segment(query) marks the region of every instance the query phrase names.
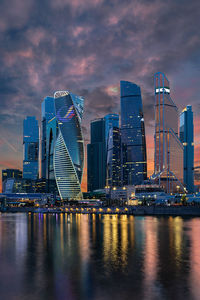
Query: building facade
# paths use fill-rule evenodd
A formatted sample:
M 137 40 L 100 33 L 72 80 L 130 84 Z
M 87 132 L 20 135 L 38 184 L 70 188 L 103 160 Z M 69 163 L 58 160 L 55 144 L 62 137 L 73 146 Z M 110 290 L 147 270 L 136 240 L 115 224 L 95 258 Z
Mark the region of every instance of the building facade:
M 107 161 L 106 186 L 113 187 L 118 187 L 122 185 L 121 178 L 121 132 L 119 128 L 117 127 L 111 127 L 109 131 L 108 143 L 107 150 Z
M 84 150 L 83 137 L 81 128 L 81 124 L 83 112 L 84 99 L 83 98 L 70 93 L 66 91 L 59 91 L 54 94 L 55 117 L 48 122 L 47 129 L 47 177 L 49 184 L 56 185 L 60 196 L 62 200 L 81 200 L 82 198 L 81 185 L 84 162 Z
M 46 135 L 47 131 L 47 127 L 48 123 L 51 119 L 55 117 L 54 100 L 54 98 L 52 97 L 46 97 L 43 101 L 41 106 L 42 116 L 42 126 L 41 130 L 42 134 L 41 141 L 41 177 L 46 179 L 47 177 L 47 137 Z
M 108 115 L 104 116 L 105 124 L 105 135 L 106 149 L 107 151 L 107 149 L 109 134 L 110 129 L 114 127 L 119 128 L 119 115 L 117 114 L 106 114 Z
M 34 180 L 38 178 L 39 164 L 38 166 L 39 152 L 39 129 L 38 122 L 34 116 L 29 116 L 24 120 L 23 125 L 23 144 L 24 150 L 23 148 L 24 153 L 23 164 L 23 178 L 27 179 L 31 179 Z
M 178 121 L 179 117 L 178 113 L 178 109 L 176 105 L 170 96 L 170 91 L 169 82 L 166 76 L 163 73 L 159 72 L 154 75 L 155 99 L 155 134 L 154 138 L 155 142 L 154 173 L 152 179 L 156 180 L 159 184 L 163 186 L 168 193 L 175 192 L 184 192 L 183 177 L 183 146 L 181 142 L 178 137 Z
M 193 117 L 192 106 L 188 105 L 182 112 L 180 115 L 180 139 L 184 147 L 184 183 L 187 189 L 187 191 L 191 193 L 194 192 L 194 134 Z
M 93 120 L 90 125 L 91 143 L 87 145 L 87 180 L 88 192 L 91 192 L 95 190 L 102 189 L 105 187 L 106 183 L 106 150 L 105 127 L 105 119 L 103 118 L 98 118 L 100 119 Z
M 9 178 L 5 180 L 4 180 L 2 188 L 2 192 L 5 193 L 34 193 L 35 191 L 35 180 L 22 178 Z
M 144 123 L 143 108 L 140 87 L 133 83 L 126 81 L 120 81 L 121 99 L 121 131 L 122 153 L 122 179 L 123 185 L 132 185 L 141 184 L 147 177 L 147 168 L 146 149 L 145 128 Z
M 22 171 L 18 169 L 6 169 L 2 170 L 2 182 L 6 179 L 11 178 L 15 178 L 17 179 L 22 178 Z
M 2 171 L 2 191 L 3 189 L 3 185 L 4 181 L 10 178 L 21 179 L 22 177 L 22 171 L 18 169 L 5 169 L 3 170 Z

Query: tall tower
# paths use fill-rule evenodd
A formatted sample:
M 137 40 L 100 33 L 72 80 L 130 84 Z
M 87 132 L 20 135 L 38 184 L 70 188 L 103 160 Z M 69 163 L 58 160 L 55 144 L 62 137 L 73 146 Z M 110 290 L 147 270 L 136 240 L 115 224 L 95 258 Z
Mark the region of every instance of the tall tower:
M 140 87 L 133 83 L 126 81 L 120 81 L 121 97 L 121 131 L 122 153 L 122 161 L 123 167 L 122 169 L 123 185 L 134 185 L 140 184 L 146 179 L 147 175 L 146 148 L 145 130 L 143 112 L 143 108 Z
M 47 177 L 47 140 L 46 142 L 47 137 L 46 135 L 47 131 L 47 127 L 48 123 L 51 119 L 55 117 L 54 98 L 52 97 L 46 97 L 43 101 L 41 106 L 42 116 L 42 130 L 41 149 L 41 177 L 46 179 Z
M 190 193 L 194 192 L 194 134 L 193 117 L 192 106 L 188 105 L 182 112 L 180 115 L 180 139 L 183 144 L 184 148 L 184 185 L 185 183 L 187 189 Z
M 106 152 L 107 150 L 107 146 L 108 142 L 109 132 L 110 128 L 117 127 L 115 128 L 119 128 L 119 115 L 117 114 L 106 114 L 108 115 L 104 116 L 105 124 L 105 132 L 106 148 Z
M 106 176 L 107 174 L 106 181 L 106 186 L 112 187 L 116 187 L 121 186 L 121 133 L 119 128 L 117 127 L 111 127 L 109 131 L 108 143 L 107 150 L 107 169 Z
M 91 191 L 104 188 L 106 184 L 106 153 L 105 130 L 105 119 L 103 118 L 98 118 L 100 119 L 93 120 L 90 125 L 91 125 L 91 143 L 87 145 L 87 173 L 88 191 Z
M 184 191 L 183 180 L 183 146 L 181 142 L 178 137 L 178 109 L 173 101 L 170 96 L 170 91 L 169 82 L 166 76 L 163 73 L 159 72 L 154 75 L 155 97 L 155 148 L 154 173 L 152 177 L 153 179 L 157 180 L 160 185 L 164 186 L 167 192 L 175 192 Z
M 49 135 L 48 140 L 48 170 L 51 171 L 51 178 L 55 177 L 57 187 L 62 200 L 82 200 L 81 184 L 83 172 L 84 158 L 84 148 L 81 124 L 83 113 L 84 98 L 83 98 L 70 93 L 66 91 L 59 91 L 54 94 L 55 113 L 55 117 L 52 124 L 52 128 L 48 128 Z
M 23 170 L 23 178 L 35 180 L 38 178 L 38 167 L 39 147 L 39 131 L 38 122 L 34 116 L 29 116 L 24 120 L 23 125 L 23 143 L 24 149 Z

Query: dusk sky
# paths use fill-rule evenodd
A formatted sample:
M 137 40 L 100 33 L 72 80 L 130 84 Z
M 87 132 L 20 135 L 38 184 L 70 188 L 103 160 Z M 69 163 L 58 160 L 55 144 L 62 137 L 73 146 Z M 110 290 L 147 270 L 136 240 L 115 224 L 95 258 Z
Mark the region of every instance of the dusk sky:
M 108 1 L 98 0 L 1 0 L 0 5 L 1 16 L 0 21 L 0 63 L 1 67 L 0 78 L 0 126 L 1 130 L 0 143 L 0 168 L 22 168 L 23 151 L 22 144 L 22 131 L 23 119 L 29 115 L 34 115 L 41 121 L 41 102 L 45 96 L 52 96 L 56 90 L 68 90 L 74 93 L 85 97 L 85 110 L 83 124 L 85 143 L 89 142 L 89 126 L 92 119 L 103 116 L 108 113 L 118 113 L 120 106 L 119 80 L 128 80 L 140 85 L 142 93 L 147 140 L 148 162 L 148 174 L 153 173 L 153 161 L 154 147 L 153 143 L 154 125 L 154 97 L 153 74 L 159 71 L 164 72 L 170 81 L 171 91 L 171 96 L 181 111 L 188 103 L 193 106 L 195 125 L 195 166 L 200 165 L 200 7 L 200 0 L 194 0 L 145 0 L 138 1 L 120 0 Z

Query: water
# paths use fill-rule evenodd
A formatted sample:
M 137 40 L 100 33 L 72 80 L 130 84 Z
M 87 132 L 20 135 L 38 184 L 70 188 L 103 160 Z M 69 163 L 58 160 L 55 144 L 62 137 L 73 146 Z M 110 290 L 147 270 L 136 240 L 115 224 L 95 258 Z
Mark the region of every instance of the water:
M 62 214 L 58 215 L 26 214 L 0 214 L 0 300 L 53 299 L 60 300 L 65 299 L 70 300 L 95 299 L 99 300 L 161 299 L 200 299 L 200 218 L 192 218 L 184 219 L 180 217 L 141 217 L 106 215 L 102 216 L 94 215 L 72 215 Z

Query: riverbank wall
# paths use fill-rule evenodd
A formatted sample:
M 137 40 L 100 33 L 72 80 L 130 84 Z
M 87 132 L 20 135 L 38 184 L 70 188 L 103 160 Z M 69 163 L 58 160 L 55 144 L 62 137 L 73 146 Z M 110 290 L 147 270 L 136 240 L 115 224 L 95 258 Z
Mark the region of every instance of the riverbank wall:
M 80 214 L 78 213 L 87 214 L 115 214 L 120 215 L 124 214 L 127 215 L 152 216 L 156 215 L 157 216 L 161 215 L 174 216 L 200 216 L 200 206 L 173 206 L 169 207 L 161 206 L 136 206 L 132 207 L 115 207 L 93 208 L 74 207 L 56 208 L 45 208 L 23 207 L 8 207 L 0 212 L 23 213 L 41 213 L 46 214 L 65 213 Z

